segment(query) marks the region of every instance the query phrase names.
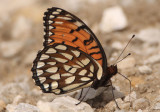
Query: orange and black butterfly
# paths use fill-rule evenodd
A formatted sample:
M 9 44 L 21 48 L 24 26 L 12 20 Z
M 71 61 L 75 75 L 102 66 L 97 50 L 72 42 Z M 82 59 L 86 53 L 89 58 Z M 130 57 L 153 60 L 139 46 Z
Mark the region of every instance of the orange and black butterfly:
M 40 87 L 42 91 L 46 93 L 63 94 L 87 87 L 91 87 L 95 89 L 104 86 L 109 82 L 111 77 L 117 73 L 117 65 L 113 65 L 109 67 L 107 65 L 107 59 L 104 51 L 100 43 L 95 35 L 86 24 L 74 15 L 60 8 L 53 7 L 53 8 L 48 9 L 48 11 L 44 13 L 44 31 L 45 33 L 44 38 L 45 40 L 43 44 L 44 47 L 43 50 L 39 51 L 36 58 L 33 63 L 32 71 L 34 76 L 32 77 L 35 81 L 36 85 Z

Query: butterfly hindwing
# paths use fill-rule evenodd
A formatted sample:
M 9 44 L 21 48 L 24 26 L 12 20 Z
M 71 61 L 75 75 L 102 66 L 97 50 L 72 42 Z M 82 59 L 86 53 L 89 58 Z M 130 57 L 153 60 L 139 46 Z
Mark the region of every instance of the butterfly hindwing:
M 102 47 L 100 43 L 94 34 L 86 24 L 77 17 L 74 15 L 64 10 L 59 8 L 54 7 L 49 9 L 48 10 L 48 11 L 43 14 L 45 14 L 44 19 L 44 29 L 45 33 L 44 37 L 45 41 L 44 42 L 44 46 L 56 44 L 54 43 L 62 43 L 67 45 L 72 46 L 86 53 L 96 60 L 104 69 L 105 71 L 107 66 L 107 61 L 106 56 Z
M 102 68 L 100 64 L 86 53 L 74 47 L 63 44 L 54 44 L 52 45 L 46 46 L 43 50 L 38 53 L 36 58 L 34 61 L 32 70 L 33 74 L 33 78 L 35 81 L 36 85 L 37 85 L 41 88 L 43 92 L 59 94 L 63 94 L 79 89 L 86 87 L 91 86 L 94 80 L 95 79 L 100 80 L 100 79 L 102 75 Z

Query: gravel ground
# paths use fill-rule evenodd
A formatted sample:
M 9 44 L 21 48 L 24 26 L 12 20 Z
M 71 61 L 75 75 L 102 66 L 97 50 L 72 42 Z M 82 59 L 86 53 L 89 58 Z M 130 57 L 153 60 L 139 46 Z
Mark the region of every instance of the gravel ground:
M 28 1 L 20 0 L 4 0 L 6 1 L 0 1 L 0 66 L 0 112 L 94 112 L 140 112 L 160 112 L 160 21 L 160 16 L 159 9 L 160 1 L 156 0 L 112 0 L 113 1 L 105 0 L 54 0 L 50 1 L 42 0 L 26 0 Z M 40 89 L 36 87 L 32 79 L 32 74 L 30 70 L 32 66 L 33 61 L 36 56 L 38 50 L 42 48 L 43 36 L 43 24 L 42 17 L 47 8 L 54 7 L 56 6 L 62 8 L 76 15 L 84 21 L 93 31 L 97 36 L 101 43 L 107 55 L 108 65 L 113 64 L 133 34 L 135 34 L 135 37 L 125 51 L 122 56 L 123 57 L 129 53 L 133 54 L 118 64 L 119 72 L 128 78 L 133 83 L 129 85 L 129 81 L 122 76 L 118 74 L 112 78 L 116 100 L 121 110 L 118 110 L 112 97 L 112 88 L 108 87 L 104 88 L 100 88 L 97 90 L 91 90 L 84 102 L 77 106 L 74 104 L 78 103 L 77 97 L 79 93 L 79 91 L 65 95 L 57 96 L 53 94 L 43 94 Z M 130 91 L 130 87 L 131 85 L 131 94 Z

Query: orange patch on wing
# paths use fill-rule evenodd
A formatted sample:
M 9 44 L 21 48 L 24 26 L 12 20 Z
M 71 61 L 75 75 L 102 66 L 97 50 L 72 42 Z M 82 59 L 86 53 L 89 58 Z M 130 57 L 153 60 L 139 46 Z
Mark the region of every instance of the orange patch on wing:
M 65 44 L 76 48 L 77 47 L 79 47 L 78 46 L 67 40 L 66 40 L 59 38 L 53 38 L 54 40 L 55 41 L 50 43 L 47 45 L 52 45 L 56 43 L 63 43 L 61 42 L 65 41 Z M 83 50 L 81 51 L 86 52 L 84 49 L 80 48 L 78 49 Z

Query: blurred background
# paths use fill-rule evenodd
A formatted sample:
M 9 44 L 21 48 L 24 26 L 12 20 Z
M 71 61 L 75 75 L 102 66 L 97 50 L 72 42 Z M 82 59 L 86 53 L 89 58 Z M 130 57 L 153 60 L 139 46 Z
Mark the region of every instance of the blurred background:
M 160 6 L 160 0 L 33 0 L 1 0 L 0 3 L 0 70 L 0 111 L 9 111 L 14 110 L 19 103 L 27 103 L 38 106 L 37 102 L 41 100 L 44 101 L 51 101 L 56 97 L 51 94 L 44 94 L 37 88 L 32 80 L 32 75 L 31 71 L 32 63 L 36 56 L 38 51 L 43 48 L 43 15 L 47 8 L 54 7 L 62 8 L 74 14 L 86 23 L 92 30 L 94 32 L 101 43 L 106 53 L 109 65 L 113 64 L 133 34 L 135 34 L 135 37 L 124 53 L 122 57 L 130 52 L 132 55 L 118 64 L 119 71 L 126 76 L 132 81 L 132 93 L 134 98 L 132 107 L 134 111 L 146 110 L 146 111 L 160 111 L 160 65 Z M 127 95 L 129 94 L 129 82 L 119 75 L 112 78 L 115 88 Z M 100 109 L 105 111 L 105 107 Z M 127 111 L 126 107 L 123 108 Z M 96 111 L 100 111 L 98 108 Z

